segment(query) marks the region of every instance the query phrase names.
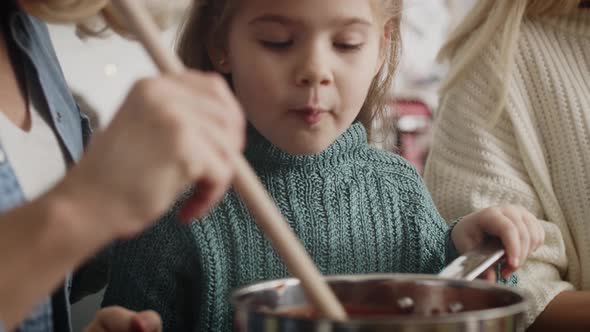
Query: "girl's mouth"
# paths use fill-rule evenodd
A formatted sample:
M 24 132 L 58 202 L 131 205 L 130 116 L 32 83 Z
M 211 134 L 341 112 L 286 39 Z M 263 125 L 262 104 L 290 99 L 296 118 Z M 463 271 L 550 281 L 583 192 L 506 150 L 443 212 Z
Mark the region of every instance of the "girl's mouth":
M 319 107 L 311 106 L 307 106 L 291 110 L 308 125 L 314 125 L 320 122 L 324 115 L 328 113 L 329 111 L 325 109 Z

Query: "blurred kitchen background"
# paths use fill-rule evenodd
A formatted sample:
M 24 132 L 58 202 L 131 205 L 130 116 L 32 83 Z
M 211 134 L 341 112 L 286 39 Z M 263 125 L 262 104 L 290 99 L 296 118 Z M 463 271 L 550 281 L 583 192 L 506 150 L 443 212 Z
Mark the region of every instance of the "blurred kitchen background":
M 476 0 L 405 0 L 402 23 L 403 53 L 395 84 L 391 92 L 390 109 L 384 121 L 375 125 L 393 129 L 391 133 L 375 142 L 378 146 L 399 153 L 411 162 L 421 171 L 428 148 L 431 122 L 438 103 L 437 90 L 446 73 L 446 66 L 435 62 L 436 54 L 449 31 L 467 12 Z M 156 70 L 141 47 L 136 43 L 114 36 L 103 39 L 80 40 L 76 35 L 73 27 L 52 25 L 49 29 L 66 78 L 83 111 L 90 115 L 94 125 L 98 128 L 107 125 L 133 82 L 139 78 L 157 74 Z M 72 316 L 75 331 L 82 331 L 84 326 L 92 319 L 100 304 L 102 294 L 97 294 L 74 305 Z M 176 25 L 163 33 L 162 37 L 167 46 L 173 47 Z M 178 8 L 178 21 L 184 8 Z

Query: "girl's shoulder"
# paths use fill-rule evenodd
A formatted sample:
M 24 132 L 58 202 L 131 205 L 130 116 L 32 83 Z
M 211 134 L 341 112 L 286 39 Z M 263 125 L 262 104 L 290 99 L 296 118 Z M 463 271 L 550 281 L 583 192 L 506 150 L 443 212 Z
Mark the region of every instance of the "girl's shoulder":
M 421 181 L 421 177 L 415 167 L 405 159 L 398 154 L 367 145 L 362 151 L 361 153 L 364 166 L 385 175 L 399 176 L 405 178 L 414 178 Z
M 362 178 L 372 177 L 374 182 L 392 192 L 402 192 L 407 196 L 423 197 L 428 195 L 425 185 L 421 176 L 414 166 L 401 156 L 397 154 L 370 146 L 366 146 L 359 154 L 360 157 L 355 161 L 356 174 L 362 174 Z

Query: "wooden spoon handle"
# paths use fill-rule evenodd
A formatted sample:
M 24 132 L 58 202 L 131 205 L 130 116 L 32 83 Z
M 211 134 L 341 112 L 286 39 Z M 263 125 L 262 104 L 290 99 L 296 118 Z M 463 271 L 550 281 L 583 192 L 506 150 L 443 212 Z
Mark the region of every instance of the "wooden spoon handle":
M 233 184 L 255 218 L 258 225 L 281 257 L 292 274 L 299 279 L 308 299 L 325 317 L 336 320 L 345 320 L 347 315 L 343 307 L 325 281 L 300 242 L 268 194 L 251 167 L 242 155 L 237 154 L 231 158 L 237 172 Z M 180 59 L 171 52 L 163 47 L 157 37 L 160 35 L 159 30 L 139 0 L 111 0 L 121 14 L 128 20 L 130 28 L 151 57 L 160 71 L 167 73 L 182 73 L 185 69 Z

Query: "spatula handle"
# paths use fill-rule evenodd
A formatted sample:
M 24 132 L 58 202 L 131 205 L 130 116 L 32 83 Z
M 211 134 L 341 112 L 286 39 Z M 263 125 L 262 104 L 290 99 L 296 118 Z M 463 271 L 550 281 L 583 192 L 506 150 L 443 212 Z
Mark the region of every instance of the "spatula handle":
M 438 274 L 439 277 L 456 279 L 473 280 L 500 260 L 505 255 L 505 251 L 500 241 L 496 238 L 487 238 L 481 245 L 470 251 L 458 257 Z

